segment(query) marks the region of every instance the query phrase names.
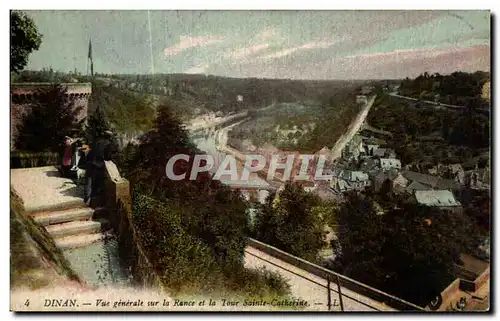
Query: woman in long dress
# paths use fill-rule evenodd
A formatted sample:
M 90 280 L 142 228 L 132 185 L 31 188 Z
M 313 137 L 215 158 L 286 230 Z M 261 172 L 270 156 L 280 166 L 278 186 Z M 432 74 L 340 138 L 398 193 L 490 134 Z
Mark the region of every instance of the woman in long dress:
M 62 165 L 64 176 L 68 177 L 69 175 L 73 153 L 72 143 L 72 139 L 68 136 L 65 137 L 64 146 L 63 157 L 62 161 Z

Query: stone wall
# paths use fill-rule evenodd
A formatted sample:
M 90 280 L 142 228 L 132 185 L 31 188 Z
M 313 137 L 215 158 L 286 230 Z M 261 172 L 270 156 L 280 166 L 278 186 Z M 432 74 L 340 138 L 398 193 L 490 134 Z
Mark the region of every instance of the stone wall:
M 134 227 L 133 223 L 130 184 L 128 180 L 120 176 L 119 172 L 115 164 L 107 160 L 106 165 L 105 196 L 105 207 L 108 213 L 112 228 L 118 237 L 119 254 L 122 262 L 125 268 L 129 269 L 136 285 L 145 288 L 154 288 L 164 292 L 161 282 L 144 252 Z
M 16 83 L 11 85 L 11 140 L 11 150 L 14 150 L 14 143 L 18 133 L 18 127 L 27 115 L 31 112 L 33 104 L 42 95 L 44 90 L 50 89 L 55 84 L 47 83 Z M 68 90 L 66 93 L 69 100 L 75 101 L 74 108 L 82 108 L 77 116 L 77 123 L 88 116 L 88 102 L 92 91 L 92 87 L 90 83 L 63 83 L 59 84 Z

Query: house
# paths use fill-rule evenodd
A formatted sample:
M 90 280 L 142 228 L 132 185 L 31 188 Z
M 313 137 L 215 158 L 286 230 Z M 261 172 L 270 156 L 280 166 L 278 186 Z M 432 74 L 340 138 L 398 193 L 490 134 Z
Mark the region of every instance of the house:
M 362 86 L 360 93 L 362 95 L 369 95 L 373 93 L 374 86 L 370 86 L 366 85 L 368 86 Z
M 423 185 L 428 187 L 429 189 L 442 190 L 447 190 L 458 191 L 461 189 L 461 185 L 452 180 L 440 178 L 441 177 L 429 175 L 416 172 L 403 170 L 405 171 L 401 171 L 402 175 L 411 182 L 417 182 Z
M 380 168 L 384 171 L 386 171 L 392 169 L 396 169 L 400 170 L 401 168 L 401 162 L 399 159 L 393 158 L 380 158 Z
M 365 153 L 368 155 L 374 155 L 375 150 L 379 148 L 379 145 L 375 144 L 367 143 L 369 144 L 365 144 L 364 147 Z
M 452 192 L 448 190 L 415 190 L 414 195 L 415 199 L 418 204 L 431 207 L 443 208 L 452 208 L 461 207 L 461 204 L 455 198 Z
M 374 157 L 385 158 L 396 158 L 397 155 L 396 154 L 394 150 L 390 148 L 378 148 L 373 151 L 373 155 Z
M 391 191 L 394 187 L 394 181 L 396 180 L 396 191 L 397 190 L 401 189 L 397 184 L 401 185 L 406 183 L 400 179 L 398 180 L 395 179 L 399 176 L 399 174 L 396 169 L 395 171 L 394 169 L 386 172 L 382 171 L 374 172 L 374 175 L 372 175 L 372 183 L 373 189 L 377 192 L 381 190 L 384 185 L 388 183 L 391 189 Z
M 365 181 L 369 180 L 368 174 L 361 171 L 349 171 L 345 170 L 347 171 L 343 171 L 340 176 L 345 179 L 349 181 Z
M 365 189 L 367 187 L 371 185 L 371 183 L 368 174 L 361 171 L 345 171 L 341 174 L 341 178 L 345 179 L 351 187 L 355 190 L 361 191 Z
M 340 194 L 341 193 L 342 193 L 354 190 L 354 188 L 345 180 L 341 178 L 335 178 L 330 181 L 330 186 L 333 191 Z
M 371 185 L 370 179 L 367 173 L 361 171 L 357 171 L 345 170 L 338 175 L 337 180 L 341 180 L 345 182 L 345 186 L 350 190 L 354 190 L 361 191 L 365 189 L 366 187 Z
M 386 151 L 386 157 L 389 158 L 397 158 L 397 155 L 394 149 L 390 148 L 387 148 Z
M 371 182 L 368 174 L 360 171 L 356 171 L 344 170 L 338 176 L 334 177 L 330 183 L 330 187 L 336 192 L 341 193 L 348 191 L 363 191 L 367 187 L 371 185 Z
M 483 189 L 485 190 L 490 189 L 491 173 L 490 168 L 485 168 L 481 169 L 476 169 L 468 171 L 464 173 L 464 184 L 469 187 L 473 189 Z
M 427 186 L 420 183 L 416 181 L 414 181 L 411 183 L 405 188 L 405 192 L 411 195 L 413 195 L 415 191 L 420 190 L 428 190 L 431 188 Z
M 409 182 L 408 181 L 404 176 L 399 173 L 397 173 L 397 175 L 392 181 L 392 188 L 394 192 L 400 194 L 404 193 L 407 187 Z
M 378 171 L 380 167 L 378 162 L 376 160 L 372 159 L 365 159 L 360 165 L 360 170 L 366 172 L 371 173 L 369 172 L 374 172 Z
M 367 96 L 365 95 L 357 95 L 356 98 L 356 103 L 359 104 L 367 104 Z
M 447 165 L 439 164 L 428 170 L 429 174 L 433 175 L 437 175 L 448 179 L 452 179 L 453 180 L 459 184 L 464 185 L 465 183 L 465 172 L 461 164 L 457 163 L 458 164 L 453 164 Z
M 379 146 L 387 144 L 386 140 L 381 139 L 371 136 L 368 137 L 368 136 L 359 135 L 359 138 L 360 136 L 362 140 L 364 145 L 370 144 L 375 145 L 379 145 Z
M 450 164 L 452 165 L 448 165 L 448 173 L 449 177 L 459 184 L 464 185 L 465 183 L 465 172 L 461 164 Z
M 378 148 L 373 151 L 372 156 L 375 157 L 384 158 L 386 155 L 386 148 Z
M 359 160 L 360 156 L 364 151 L 363 144 L 361 137 L 357 135 L 355 135 L 351 140 L 344 148 L 342 151 L 342 156 L 345 160 L 350 161 L 355 161 L 357 162 Z

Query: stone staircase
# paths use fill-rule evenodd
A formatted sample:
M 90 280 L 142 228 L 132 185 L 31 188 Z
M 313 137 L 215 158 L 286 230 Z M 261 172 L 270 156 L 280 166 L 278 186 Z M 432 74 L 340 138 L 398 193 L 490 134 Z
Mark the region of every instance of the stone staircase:
M 82 185 L 78 185 L 71 179 L 62 177 L 57 168 L 53 166 L 22 169 L 11 169 L 11 189 L 22 201 L 25 214 L 31 217 L 48 231 L 56 244 L 60 248 L 74 270 L 87 283 L 93 286 L 127 286 L 131 279 L 129 270 L 123 268 L 120 260 L 118 243 L 107 219 L 108 213 L 104 208 L 98 206 L 104 203 L 104 199 L 94 198 L 92 207 L 87 206 L 83 201 L 84 189 Z
M 11 186 L 23 200 L 25 213 L 45 228 L 53 238 L 57 246 L 64 250 L 85 246 L 106 239 L 112 235 L 109 222 L 102 216 L 106 213 L 99 208 L 94 209 L 86 205 L 83 200 L 83 186 L 75 184 L 73 180 L 62 177 L 56 167 L 49 166 L 45 167 L 11 170 Z
M 33 212 L 28 214 L 37 222 L 43 226 L 53 238 L 57 246 L 64 250 L 69 249 L 86 246 L 95 242 L 103 240 L 111 236 L 111 233 L 109 221 L 103 218 L 96 218 L 94 208 L 86 207 L 80 207 L 52 210 L 46 210 L 42 212 Z

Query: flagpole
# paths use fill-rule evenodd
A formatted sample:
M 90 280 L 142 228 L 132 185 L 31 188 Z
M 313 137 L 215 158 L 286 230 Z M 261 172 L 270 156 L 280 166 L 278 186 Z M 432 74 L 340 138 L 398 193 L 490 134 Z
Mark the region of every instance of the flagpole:
M 154 67 L 154 60 L 153 56 L 152 39 L 151 26 L 150 15 L 150 11 L 148 10 L 147 12 L 148 16 L 148 20 L 149 38 L 150 55 L 151 61 L 151 70 L 152 74 L 151 79 L 151 89 L 153 96 L 154 94 L 154 76 L 155 72 Z
M 87 75 L 88 73 L 89 61 L 90 63 L 90 71 L 91 79 L 93 80 L 94 73 L 93 70 L 93 63 L 92 52 L 92 48 L 91 37 L 89 40 L 89 49 L 88 53 L 87 68 Z

